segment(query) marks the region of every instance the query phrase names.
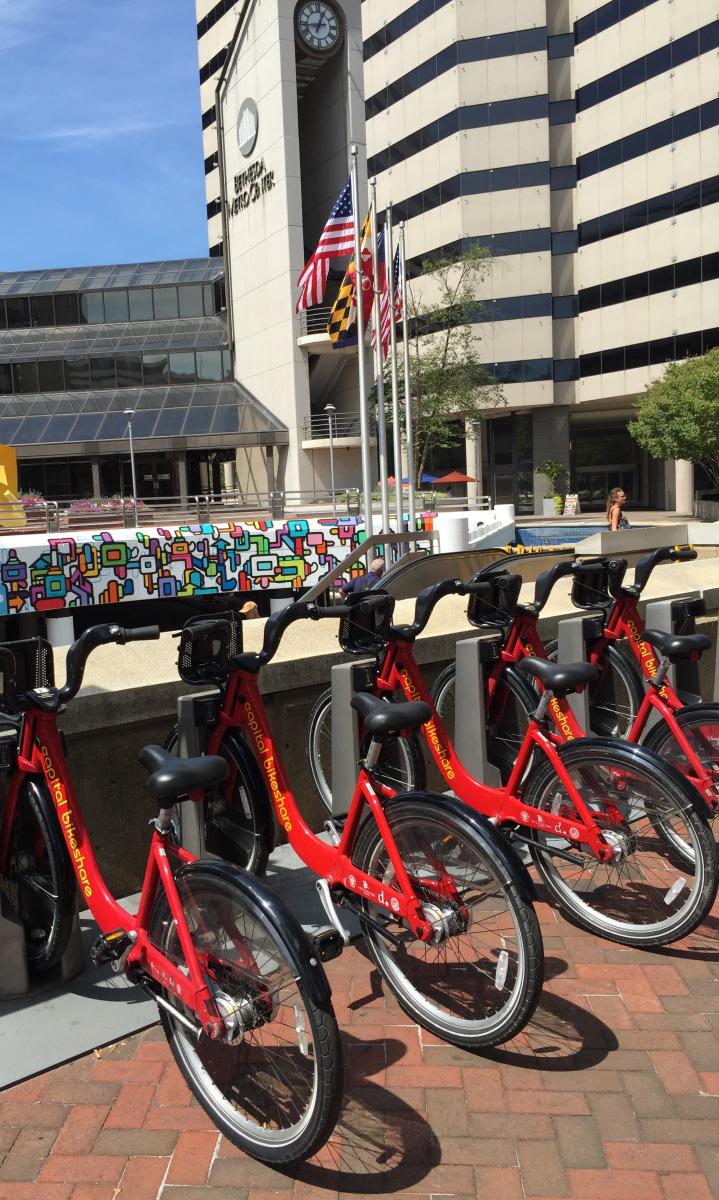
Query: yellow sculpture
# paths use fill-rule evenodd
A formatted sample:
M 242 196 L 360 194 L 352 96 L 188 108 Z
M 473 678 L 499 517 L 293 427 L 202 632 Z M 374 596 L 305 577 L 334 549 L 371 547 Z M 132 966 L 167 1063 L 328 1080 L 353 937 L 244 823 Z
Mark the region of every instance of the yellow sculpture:
M 11 528 L 25 528 L 27 521 L 25 510 L 17 496 L 18 488 L 17 453 L 12 447 L 5 445 L 0 445 L 0 527 Z

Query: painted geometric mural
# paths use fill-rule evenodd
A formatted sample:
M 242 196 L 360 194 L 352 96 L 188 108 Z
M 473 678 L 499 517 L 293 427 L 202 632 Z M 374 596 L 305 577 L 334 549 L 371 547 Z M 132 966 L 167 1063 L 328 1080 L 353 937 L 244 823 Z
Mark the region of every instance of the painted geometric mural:
M 159 599 L 268 590 L 308 588 L 334 568 L 364 540 L 364 523 L 359 519 L 322 519 L 260 520 L 222 525 L 187 525 L 171 530 L 162 528 L 89 532 L 78 536 L 29 536 L 24 545 L 21 533 L 0 543 L 0 616 L 34 612 L 38 613 L 94 605 L 155 598 Z

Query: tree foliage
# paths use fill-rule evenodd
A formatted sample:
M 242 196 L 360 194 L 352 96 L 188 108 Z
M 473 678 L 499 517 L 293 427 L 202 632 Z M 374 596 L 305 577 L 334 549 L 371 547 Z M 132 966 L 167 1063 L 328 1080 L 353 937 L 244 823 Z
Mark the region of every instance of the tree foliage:
M 477 299 L 478 286 L 490 269 L 489 254 L 484 248 L 478 246 L 465 251 L 459 259 L 435 258 L 423 261 L 421 277 L 411 282 L 408 288 L 410 383 L 415 449 L 416 481 L 421 480 L 431 449 L 455 446 L 465 439 L 465 422 L 479 419 L 490 408 L 506 403 L 502 390 L 479 360 L 479 340 L 471 324 L 481 320 L 481 306 Z M 398 347 L 399 395 L 404 409 L 404 365 L 401 342 Z M 385 392 L 387 403 L 387 420 L 391 425 L 391 372 L 389 362 L 386 369 Z
M 636 405 L 636 418 L 627 426 L 631 435 L 653 458 L 687 460 L 704 468 L 715 486 L 719 489 L 719 347 L 699 357 L 668 365 L 662 377 L 652 382 Z

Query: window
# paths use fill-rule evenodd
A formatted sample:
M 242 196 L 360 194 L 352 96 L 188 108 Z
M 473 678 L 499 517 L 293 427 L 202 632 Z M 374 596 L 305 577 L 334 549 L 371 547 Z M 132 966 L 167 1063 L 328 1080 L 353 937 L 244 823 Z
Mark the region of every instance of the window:
M 596 353 L 581 355 L 579 364 L 581 377 L 597 375 L 601 373 L 601 354 L 597 351 Z
M 577 174 L 575 165 L 568 166 L 552 167 L 550 170 L 550 186 L 552 190 L 562 190 L 572 188 L 576 186 Z
M 183 384 L 195 381 L 195 357 L 193 352 L 170 353 L 169 360 L 170 382 L 174 384 Z
M 60 391 L 64 390 L 64 372 L 62 360 L 40 360 L 38 363 L 38 388 L 40 392 L 47 392 Z
M 149 321 L 153 319 L 152 289 L 148 288 L 129 289 L 129 319 L 132 321 Z
M 650 295 L 673 289 L 674 285 L 674 267 L 670 265 L 654 269 L 649 272 L 649 291 Z
M 624 302 L 624 281 L 620 279 L 601 284 L 601 306 L 604 307 Z
M 138 353 L 136 355 L 130 355 L 118 356 L 117 361 L 117 383 L 119 388 L 128 387 L 142 387 L 142 358 Z
M 104 291 L 105 321 L 109 323 L 116 322 L 129 321 L 128 292 L 122 288 L 121 290 Z
M 94 357 L 90 359 L 92 389 L 114 389 L 116 386 L 116 376 L 115 361 L 114 357 Z
M 551 314 L 552 304 L 551 296 L 548 294 L 528 294 L 521 297 L 521 316 L 526 318 L 547 316 Z
M 51 295 L 39 295 L 30 298 L 30 317 L 32 326 L 37 327 L 53 327 L 55 323 L 53 299 Z
M 196 353 L 197 376 L 198 381 L 203 382 L 222 382 L 223 378 L 222 351 L 218 350 L 211 351 L 202 351 Z
M 224 380 L 232 380 L 232 371 L 231 354 L 228 348 L 222 351 L 223 371 Z M 716 277 L 715 274 L 712 278 Z
M 577 234 L 575 229 L 557 233 L 552 233 L 552 255 L 559 255 L 571 253 L 575 253 L 577 249 Z
M 96 324 L 104 322 L 104 311 L 103 296 L 101 292 L 86 292 L 81 294 L 80 299 L 81 320 L 83 323 Z
M 554 365 L 554 379 L 558 382 L 568 382 L 578 379 L 579 375 L 579 365 L 577 359 L 567 359 L 563 360 L 555 360 Z
M 27 297 L 6 296 L 6 302 L 7 324 L 8 328 L 21 328 L 30 326 L 30 316 L 29 301 Z
M 178 290 L 179 296 L 179 313 L 180 317 L 201 317 L 203 314 L 203 304 L 202 285 L 198 284 L 180 286 Z
M 145 386 L 167 384 L 169 381 L 168 354 L 143 354 L 142 358 L 143 362 L 143 374 Z
M 13 390 L 12 381 L 12 374 L 11 365 L 8 363 L 0 363 L 0 394 L 11 394 Z
M 602 361 L 602 373 L 607 374 L 617 372 L 624 371 L 625 367 L 625 351 L 623 347 L 602 351 L 601 359 Z
M 36 362 L 23 362 L 13 364 L 14 391 L 17 393 L 37 393 L 38 389 L 38 371 Z
M 81 324 L 79 295 L 75 293 L 57 293 L 54 298 L 55 316 L 57 326 L 74 325 Z
M 559 58 L 572 57 L 574 53 L 574 33 L 565 33 L 557 35 L 549 35 L 547 39 L 548 58 L 551 60 Z
M 651 365 L 663 364 L 670 361 L 674 358 L 674 337 L 667 337 L 669 338 L 657 339 L 649 343 L 649 353 Z
M 90 390 L 90 368 L 89 359 L 77 358 L 65 360 L 65 367 L 66 385 L 69 390 Z
M 577 296 L 571 295 L 553 297 L 552 303 L 552 315 L 555 320 L 572 318 L 578 314 L 578 300 Z
M 625 369 L 628 371 L 634 369 L 646 368 L 649 364 L 649 343 L 640 343 L 627 346 L 625 349 Z
M 174 287 L 164 287 L 160 288 L 153 288 L 153 293 L 155 316 L 157 320 L 177 318 L 179 314 L 177 294 L 177 289 Z
M 649 294 L 649 277 L 648 272 L 642 272 L 628 277 L 625 281 L 625 296 L 626 302 L 645 297 Z
M 576 106 L 574 100 L 562 100 L 549 103 L 549 121 L 550 125 L 564 124 L 574 122 L 576 115 Z

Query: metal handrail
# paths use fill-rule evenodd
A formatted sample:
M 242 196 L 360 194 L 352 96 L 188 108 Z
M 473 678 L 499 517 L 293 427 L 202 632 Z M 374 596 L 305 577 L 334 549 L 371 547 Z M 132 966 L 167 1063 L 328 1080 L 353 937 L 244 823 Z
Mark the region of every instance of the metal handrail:
M 344 574 L 359 560 L 366 557 L 368 552 L 373 549 L 390 545 L 411 545 L 423 542 L 433 542 L 438 540 L 439 534 L 435 531 L 425 531 L 413 533 L 384 533 L 376 534 L 365 540 L 340 563 L 315 584 L 308 592 L 302 595 L 303 602 L 312 602 L 324 596 L 327 591 L 332 587 L 339 576 Z
M 322 412 L 310 414 L 305 420 L 303 433 L 305 438 L 322 439 L 349 437 L 359 437 L 361 432 L 360 412 L 336 412 L 332 414 L 330 431 L 330 414 Z M 372 432 L 375 433 L 375 423 L 372 421 Z
M 332 310 L 332 306 L 321 305 L 323 306 L 314 306 L 302 311 L 300 315 L 300 321 L 301 335 L 305 336 L 316 333 L 327 334 L 327 328 Z

